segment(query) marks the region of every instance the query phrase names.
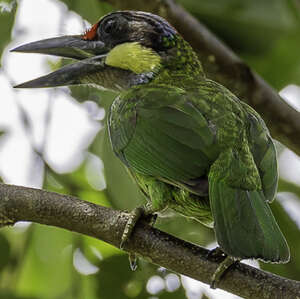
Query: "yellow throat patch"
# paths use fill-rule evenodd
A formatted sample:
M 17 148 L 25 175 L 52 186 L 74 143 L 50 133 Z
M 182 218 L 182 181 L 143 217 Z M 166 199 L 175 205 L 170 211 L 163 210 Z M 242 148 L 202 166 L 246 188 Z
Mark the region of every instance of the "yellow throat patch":
M 128 42 L 116 46 L 109 52 L 106 58 L 105 63 L 110 66 L 132 71 L 137 74 L 148 72 L 151 72 L 160 67 L 160 63 L 161 59 L 159 55 L 153 50 L 149 48 L 144 47 L 137 42 Z

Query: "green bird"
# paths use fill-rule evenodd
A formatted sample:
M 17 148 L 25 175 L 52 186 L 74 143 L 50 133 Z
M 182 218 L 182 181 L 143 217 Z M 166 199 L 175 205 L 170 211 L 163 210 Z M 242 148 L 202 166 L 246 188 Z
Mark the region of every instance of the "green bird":
M 159 16 L 139 11 L 119 11 L 108 14 L 82 35 L 65 36 L 34 42 L 18 47 L 12 51 L 42 53 L 77 59 L 77 61 L 47 75 L 16 86 L 20 88 L 30 88 L 49 87 L 78 84 L 90 84 L 115 91 L 119 94 L 111 106 L 108 121 L 108 126 L 113 150 L 127 168 L 148 200 L 143 209 L 136 209 L 124 233 L 123 241 L 126 241 L 141 211 L 145 214 L 151 214 L 169 208 L 187 217 L 193 218 L 214 230 L 218 244 L 227 255 L 239 259 L 254 258 L 269 262 L 284 263 L 289 260 L 289 249 L 285 239 L 272 214 L 269 204 L 274 198 L 277 188 L 278 176 L 276 150 L 264 121 L 254 110 L 217 82 L 207 79 L 197 55 L 190 46 L 169 23 Z

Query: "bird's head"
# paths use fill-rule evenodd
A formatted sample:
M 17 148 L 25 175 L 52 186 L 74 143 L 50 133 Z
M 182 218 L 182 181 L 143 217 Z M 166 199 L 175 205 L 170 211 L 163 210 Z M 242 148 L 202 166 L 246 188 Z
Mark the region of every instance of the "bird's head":
M 49 87 L 79 84 L 95 84 L 101 87 L 117 90 L 129 88 L 134 85 L 146 83 L 157 78 L 164 73 L 170 77 L 170 73 L 202 73 L 201 65 L 192 49 L 169 23 L 160 17 L 149 13 L 134 11 L 121 11 L 111 13 L 105 16 L 82 35 L 65 36 L 47 39 L 23 45 L 12 50 L 17 52 L 38 53 L 47 54 L 76 59 L 77 61 L 47 75 L 16 86 L 26 88 Z

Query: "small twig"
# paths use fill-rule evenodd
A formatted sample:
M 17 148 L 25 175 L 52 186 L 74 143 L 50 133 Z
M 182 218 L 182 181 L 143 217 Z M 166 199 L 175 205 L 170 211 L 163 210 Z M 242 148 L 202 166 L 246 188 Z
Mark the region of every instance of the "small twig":
M 0 226 L 13 224 L 18 221 L 32 221 L 37 223 L 55 226 L 63 228 L 100 239 L 115 246 L 119 247 L 123 231 L 129 214 L 104 207 L 72 197 L 42 190 L 4 184 L 0 184 Z M 139 222 L 125 249 L 130 252 L 134 252 L 144 258 L 156 264 L 167 268 L 175 272 L 186 275 L 207 284 L 219 264 L 212 258 L 208 258 L 208 250 L 184 241 L 151 227 L 143 222 Z M 243 264 L 237 264 L 224 275 L 218 287 L 245 298 L 268 298 L 277 299 L 281 298 L 290 299 L 300 298 L 300 282 L 283 278 Z

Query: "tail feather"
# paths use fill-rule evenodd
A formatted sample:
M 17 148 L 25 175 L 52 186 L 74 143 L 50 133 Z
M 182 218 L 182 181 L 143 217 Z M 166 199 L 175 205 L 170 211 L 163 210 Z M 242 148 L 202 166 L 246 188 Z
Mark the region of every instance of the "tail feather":
M 212 212 L 215 224 L 214 225 L 217 241 L 224 251 L 229 255 L 240 258 L 256 258 L 268 262 L 274 262 L 283 263 L 288 261 L 290 255 L 288 246 L 284 237 L 278 226 L 269 206 L 265 199 L 263 192 L 258 190 L 246 190 L 230 187 L 222 178 L 210 178 L 209 185 L 209 193 Z

